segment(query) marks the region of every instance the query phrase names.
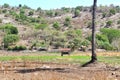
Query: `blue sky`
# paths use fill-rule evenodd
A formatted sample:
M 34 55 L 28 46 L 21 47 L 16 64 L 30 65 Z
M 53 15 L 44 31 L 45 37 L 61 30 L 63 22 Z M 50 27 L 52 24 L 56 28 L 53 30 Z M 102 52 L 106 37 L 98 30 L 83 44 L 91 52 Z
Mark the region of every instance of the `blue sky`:
M 14 6 L 18 6 L 19 4 L 26 5 L 30 7 L 35 9 L 39 7 L 41 7 L 43 9 L 54 9 L 64 7 L 71 7 L 82 6 L 80 5 L 85 6 L 91 6 L 93 4 L 93 0 L 0 0 L 0 5 L 4 5 L 2 4 L 7 3 L 10 5 Z M 120 0 L 98 0 L 98 5 L 102 4 L 103 5 L 110 5 L 111 4 L 120 5 Z

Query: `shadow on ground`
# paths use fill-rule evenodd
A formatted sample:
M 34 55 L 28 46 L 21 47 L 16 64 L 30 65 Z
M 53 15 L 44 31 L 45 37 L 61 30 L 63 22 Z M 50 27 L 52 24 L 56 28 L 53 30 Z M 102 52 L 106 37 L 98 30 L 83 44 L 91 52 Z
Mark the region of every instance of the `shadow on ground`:
M 40 71 L 55 71 L 63 73 L 69 73 L 70 71 L 70 69 L 68 68 L 36 68 L 34 69 L 23 69 L 17 70 L 17 73 L 24 73 L 22 74 L 27 73 L 28 73 Z

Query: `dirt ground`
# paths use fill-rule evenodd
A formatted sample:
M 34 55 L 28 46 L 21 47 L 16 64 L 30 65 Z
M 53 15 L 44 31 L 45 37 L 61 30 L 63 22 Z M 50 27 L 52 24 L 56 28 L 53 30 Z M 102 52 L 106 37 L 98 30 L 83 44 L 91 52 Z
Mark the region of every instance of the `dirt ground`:
M 119 66 L 118 68 L 107 66 L 102 67 L 98 66 L 94 67 L 90 66 L 92 67 L 80 67 L 80 65 L 76 64 L 65 64 L 53 63 L 33 62 L 28 62 L 30 61 L 24 62 L 17 62 L 13 61 L 11 62 L 1 63 L 0 66 L 1 64 L 0 75 L 0 80 L 120 80 L 120 70 Z
M 31 61 L 17 61 L 13 60 L 15 61 L 4 61 L 0 62 L 0 80 L 120 80 L 120 67 L 112 67 L 107 65 L 103 63 L 98 63 L 90 65 L 87 67 L 81 67 L 81 65 L 79 64 L 60 63 L 50 62 Z M 5 54 L 0 53 L 0 56 L 7 55 L 11 55 L 15 56 L 20 55 L 24 55 L 22 54 L 9 52 L 9 54 L 7 53 L 3 53 Z M 38 55 L 36 54 L 30 54 L 33 55 Z

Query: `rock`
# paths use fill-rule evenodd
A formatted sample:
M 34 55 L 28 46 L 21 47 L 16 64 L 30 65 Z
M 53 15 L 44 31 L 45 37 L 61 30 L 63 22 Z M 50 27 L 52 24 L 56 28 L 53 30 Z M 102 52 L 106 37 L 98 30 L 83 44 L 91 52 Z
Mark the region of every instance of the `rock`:
M 112 75 L 115 75 L 117 73 L 113 72 L 112 71 Z
M 40 68 L 50 68 L 50 66 L 44 65 Z

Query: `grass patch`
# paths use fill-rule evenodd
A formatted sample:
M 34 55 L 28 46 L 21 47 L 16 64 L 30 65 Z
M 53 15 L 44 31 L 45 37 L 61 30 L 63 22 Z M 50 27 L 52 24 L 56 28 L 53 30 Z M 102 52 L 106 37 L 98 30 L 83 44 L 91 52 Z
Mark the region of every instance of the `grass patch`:
M 104 56 L 99 56 L 98 59 L 101 63 L 102 62 L 114 65 L 119 65 L 120 63 L 120 56 L 106 56 L 108 57 Z
M 15 61 L 19 60 L 24 61 L 29 61 L 27 60 L 31 61 L 35 61 L 50 62 L 65 63 L 78 63 L 83 64 L 89 61 L 91 58 L 90 56 L 77 56 L 73 55 L 69 56 L 65 56 L 61 57 L 63 56 L 54 55 L 48 56 L 50 55 L 42 55 L 38 56 L 0 56 L 0 61 L 8 61 L 17 60 Z M 120 64 L 120 56 L 109 56 L 111 57 L 107 56 L 98 56 L 98 61 L 101 62 L 108 63 L 109 64 L 116 65 Z

